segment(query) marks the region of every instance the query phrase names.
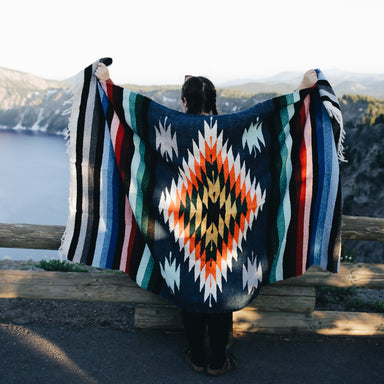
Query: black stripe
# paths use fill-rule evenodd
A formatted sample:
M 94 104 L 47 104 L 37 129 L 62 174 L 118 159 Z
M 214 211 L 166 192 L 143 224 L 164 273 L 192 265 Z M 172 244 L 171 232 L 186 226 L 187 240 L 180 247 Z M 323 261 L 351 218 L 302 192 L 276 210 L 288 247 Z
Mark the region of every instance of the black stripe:
M 332 272 L 337 272 L 338 263 L 341 251 L 341 235 L 342 213 L 342 195 L 341 191 L 340 178 L 339 180 L 338 189 L 336 201 L 335 203 L 334 214 L 332 222 L 332 227 L 331 231 L 328 252 L 328 260 L 327 269 Z
M 129 276 L 135 281 L 136 281 L 136 277 L 139 266 L 140 265 L 141 257 L 143 254 L 145 247 L 145 242 L 135 219 L 133 215 L 133 220 L 132 224 L 136 229 L 136 234 L 134 239 L 133 240 L 133 244 L 130 257 L 129 260 Z
M 153 249 L 153 245 L 155 233 L 155 216 L 156 212 L 155 208 L 153 204 L 153 198 L 156 182 L 156 176 L 157 158 L 151 149 L 149 143 L 148 111 L 150 103 L 150 99 L 146 98 L 143 98 L 141 108 L 141 114 L 142 130 L 143 138 L 146 144 L 145 158 L 145 162 L 148 168 L 149 179 L 147 186 L 145 199 L 148 207 L 148 217 L 147 238 L 147 242 L 149 247 L 152 252 Z
M 303 128 L 306 121 L 301 121 L 301 108 L 304 108 L 302 99 L 300 103 L 295 103 L 295 113 L 290 122 L 290 132 L 292 140 L 291 158 L 292 168 L 292 175 L 289 186 L 291 211 L 291 218 L 287 234 L 287 239 L 283 261 L 283 279 L 296 276 L 296 269 L 297 259 L 296 250 L 298 222 L 298 216 L 300 204 L 300 194 L 302 186 L 301 177 L 299 177 L 300 185 L 294 176 L 299 173 L 301 168 L 300 163 L 300 146 L 303 140 Z
M 324 79 L 321 79 L 317 81 L 317 84 L 318 86 L 329 87 L 331 88 L 330 83 L 329 84 L 328 80 Z
M 76 141 L 76 158 L 75 162 L 76 182 L 76 210 L 74 222 L 74 230 L 67 257 L 69 260 L 73 260 L 77 246 L 79 238 L 81 224 L 82 210 L 83 187 L 82 182 L 82 172 L 83 148 L 84 130 L 84 126 L 87 103 L 89 92 L 90 81 L 93 73 L 92 65 L 84 69 L 84 79 L 77 124 Z
M 274 257 L 277 253 L 279 240 L 278 239 L 278 232 L 275 224 L 277 221 L 278 206 L 274 204 L 276 201 L 280 201 L 280 176 L 282 165 L 280 153 L 279 134 L 281 131 L 281 123 L 279 111 L 283 108 L 281 97 L 278 97 L 273 99 L 275 107 L 270 119 L 267 121 L 270 134 L 271 136 L 271 141 L 269 153 L 269 157 L 271 177 L 271 196 L 268 208 L 269 208 L 268 222 L 269 221 L 266 246 L 268 262 L 268 268 L 269 274 L 273 263 Z
M 157 208 L 156 209 L 153 203 L 153 199 L 156 183 L 157 156 L 150 147 L 149 134 L 149 129 L 151 128 L 148 124 L 148 112 L 151 100 L 144 97 L 141 108 L 141 115 L 143 127 L 144 128 L 143 135 L 145 141 L 147 145 L 146 157 L 145 162 L 149 165 L 150 175 L 149 181 L 147 186 L 146 195 L 147 203 L 149 208 L 148 215 L 147 243 L 153 258 L 154 252 L 155 224 L 155 220 Z M 158 263 L 155 259 L 155 264 L 151 274 L 147 289 L 152 292 L 159 293 L 162 286 L 163 280 Z
M 125 200 L 126 196 L 125 189 L 122 183 L 120 177 L 118 196 L 118 223 L 116 243 L 115 249 L 112 266 L 112 269 L 119 269 L 120 265 L 122 250 L 124 242 L 125 230 Z
M 319 168 L 318 161 L 318 154 L 317 137 L 316 133 L 317 129 L 316 124 L 316 99 L 320 96 L 314 92 L 310 105 L 310 112 L 312 132 L 311 131 L 312 143 L 312 159 L 313 173 L 312 196 L 310 213 L 309 236 L 309 247 L 312 239 L 313 229 L 313 223 L 314 211 L 317 199 L 318 187 Z M 306 268 L 308 268 L 310 259 L 309 256 L 309 251 L 308 255 Z
M 340 106 L 338 102 L 333 100 L 329 97 L 325 95 L 321 95 L 321 99 L 324 103 L 324 101 L 329 101 L 334 106 L 338 109 L 340 110 Z

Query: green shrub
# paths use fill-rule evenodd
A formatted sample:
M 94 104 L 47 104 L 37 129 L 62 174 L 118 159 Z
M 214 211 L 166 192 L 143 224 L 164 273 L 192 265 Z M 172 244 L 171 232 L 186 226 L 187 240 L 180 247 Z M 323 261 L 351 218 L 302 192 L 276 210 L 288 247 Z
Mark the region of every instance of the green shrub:
M 335 304 L 340 305 L 344 307 L 346 311 L 356 311 L 363 312 L 380 313 L 384 313 L 384 302 L 380 300 L 370 299 L 365 300 L 358 296 L 358 288 L 326 287 L 316 287 L 316 305 L 322 307 L 326 306 L 328 304 Z
M 62 261 L 53 259 L 49 261 L 43 260 L 36 264 L 37 267 L 43 269 L 47 271 L 51 271 L 70 272 L 88 272 L 88 270 L 78 265 L 70 263 L 66 261 Z
M 341 248 L 341 252 L 340 261 L 343 263 L 354 263 L 354 262 L 356 258 L 357 257 L 356 252 L 353 248 L 353 250 L 346 249 L 343 244 Z

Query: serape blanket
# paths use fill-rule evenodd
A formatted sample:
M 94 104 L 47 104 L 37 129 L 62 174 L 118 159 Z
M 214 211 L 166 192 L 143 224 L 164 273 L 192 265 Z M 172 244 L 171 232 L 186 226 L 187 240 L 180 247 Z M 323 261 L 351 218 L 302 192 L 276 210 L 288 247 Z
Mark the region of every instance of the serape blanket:
M 338 272 L 340 251 L 341 197 L 339 174 L 339 161 L 342 156 L 343 127 L 338 101 L 322 72 L 318 71 L 318 83 L 314 87 L 273 98 L 240 112 L 215 116 L 195 116 L 169 109 L 141 95 L 110 83 L 98 82 L 94 74 L 97 61 L 79 74 L 70 121 L 70 201 L 69 218 L 61 250 L 69 260 L 109 269 L 119 269 L 126 272 L 142 288 L 160 294 L 185 311 L 220 312 L 239 310 L 248 304 L 258 293 L 261 285 L 303 274 L 310 265 L 319 265 L 333 272 Z

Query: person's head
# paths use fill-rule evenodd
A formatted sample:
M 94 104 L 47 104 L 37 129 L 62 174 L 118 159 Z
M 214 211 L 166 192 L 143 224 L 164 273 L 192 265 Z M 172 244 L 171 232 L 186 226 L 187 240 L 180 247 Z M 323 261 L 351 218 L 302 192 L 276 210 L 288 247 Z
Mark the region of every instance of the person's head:
M 185 113 L 196 114 L 210 114 L 217 115 L 216 100 L 216 90 L 212 82 L 208 79 L 204 77 L 187 76 L 181 90 L 181 97 L 183 104 Z

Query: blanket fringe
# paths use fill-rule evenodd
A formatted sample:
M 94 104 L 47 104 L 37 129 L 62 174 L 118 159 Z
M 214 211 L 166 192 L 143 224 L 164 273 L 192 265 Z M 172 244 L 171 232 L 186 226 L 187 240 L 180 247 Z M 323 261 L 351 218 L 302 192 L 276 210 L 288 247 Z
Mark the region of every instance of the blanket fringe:
M 328 115 L 336 120 L 340 127 L 340 131 L 337 146 L 337 152 L 338 160 L 341 162 L 347 162 L 344 155 L 344 145 L 343 145 L 345 138 L 346 133 L 344 128 L 342 114 L 340 109 L 335 107 L 332 103 L 326 100 L 323 100 L 324 107 L 325 107 L 328 113 Z

